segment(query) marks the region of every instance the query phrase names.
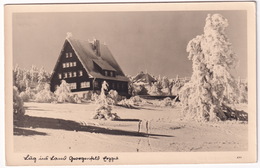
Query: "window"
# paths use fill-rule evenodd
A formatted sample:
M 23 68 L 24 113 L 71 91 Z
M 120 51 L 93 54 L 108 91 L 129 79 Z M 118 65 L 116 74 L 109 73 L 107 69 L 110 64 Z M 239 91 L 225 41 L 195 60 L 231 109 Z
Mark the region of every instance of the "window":
M 72 57 L 72 52 L 70 52 L 69 55 L 69 57 Z
M 81 82 L 81 88 L 90 88 L 90 82 Z
M 73 72 L 73 77 L 76 77 L 77 75 L 77 73 L 75 72 Z
M 68 52 L 67 54 L 66 52 L 66 58 L 70 57 L 69 56 Z
M 65 71 L 64 75 L 64 79 L 65 78 L 69 77 L 66 75 L 68 75 Z
M 112 71 L 110 71 L 110 76 L 113 77 L 114 76 Z
M 72 72 L 69 72 L 69 76 L 71 79 L 72 75 Z
M 73 62 L 70 62 L 70 67 L 73 67 Z
M 77 89 L 77 84 L 75 83 L 69 83 L 71 91 L 73 89 Z
M 73 66 L 76 66 L 76 62 L 73 62 Z
M 70 67 L 70 64 L 68 63 L 66 63 L 66 67 Z
M 62 74 L 58 74 L 59 79 L 62 79 Z
M 79 72 L 79 76 L 83 76 L 83 71 L 81 69 Z
M 66 68 L 66 63 L 63 63 L 63 68 Z
M 98 81 L 95 81 L 94 83 L 94 87 L 98 88 L 99 86 L 99 85 Z
M 105 72 L 105 76 L 108 76 L 108 71 L 103 71 Z

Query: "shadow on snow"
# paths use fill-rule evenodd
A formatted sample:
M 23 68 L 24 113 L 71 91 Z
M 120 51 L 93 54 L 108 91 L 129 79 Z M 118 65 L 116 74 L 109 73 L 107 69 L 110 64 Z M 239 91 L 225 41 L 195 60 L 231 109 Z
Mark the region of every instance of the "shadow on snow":
M 42 136 L 46 135 L 47 135 L 47 134 L 43 132 L 39 132 L 37 131 L 24 129 L 20 128 L 14 127 L 13 132 L 14 130 L 14 135 L 19 136 L 27 136 L 40 135 L 44 135 Z
M 111 135 L 131 136 L 144 137 L 152 136 L 157 137 L 174 137 L 170 135 L 152 134 L 140 132 L 131 131 L 127 131 L 115 129 L 111 129 L 94 126 L 90 126 L 88 125 L 86 126 L 74 121 L 70 120 L 57 119 L 53 118 L 38 117 L 25 115 L 17 120 L 15 118 L 14 123 L 14 127 L 20 127 L 15 130 L 20 129 L 20 134 L 23 133 L 22 131 L 21 133 L 21 127 L 25 128 L 41 128 L 54 129 L 58 129 L 70 131 L 78 131 L 94 133 L 99 133 Z M 30 133 L 28 132 L 29 133 L 24 132 L 25 133 L 25 137 L 27 135 L 40 135 L 41 133 L 35 131 L 35 132 L 31 131 Z M 136 119 L 121 119 L 121 121 L 139 121 Z M 15 136 L 15 131 L 14 134 Z

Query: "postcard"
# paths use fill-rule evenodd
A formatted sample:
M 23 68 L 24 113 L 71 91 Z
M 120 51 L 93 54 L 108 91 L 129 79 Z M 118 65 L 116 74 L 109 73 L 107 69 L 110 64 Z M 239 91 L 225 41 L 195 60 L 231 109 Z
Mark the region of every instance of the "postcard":
M 20 166 L 57 165 L 129 165 L 152 164 L 185 164 L 252 163 L 256 162 L 257 143 L 256 138 L 256 9 L 255 2 L 208 2 L 190 3 L 139 3 L 71 4 L 41 4 L 5 5 L 5 84 L 6 164 Z

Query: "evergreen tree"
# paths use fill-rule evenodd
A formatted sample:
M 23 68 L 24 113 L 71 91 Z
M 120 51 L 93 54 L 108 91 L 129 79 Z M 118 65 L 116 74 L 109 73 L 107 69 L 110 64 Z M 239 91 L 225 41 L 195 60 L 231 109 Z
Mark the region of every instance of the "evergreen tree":
M 18 89 L 16 88 L 18 87 L 13 86 L 13 112 L 15 116 L 19 117 L 23 115 L 24 115 L 25 111 L 23 104 L 24 104 L 22 99 L 20 98 Z
M 71 92 L 69 84 L 64 80 L 62 80 L 60 86 L 58 86 L 55 92 L 56 93 L 54 93 L 57 98 L 57 101 L 60 103 L 69 102 L 73 102 L 73 98 L 70 95 Z
M 44 89 L 40 91 L 40 92 L 36 94 L 35 99 L 36 102 L 45 103 L 50 103 L 54 101 L 55 100 L 55 96 L 54 95 L 50 90 L 50 86 L 49 84 L 45 84 Z
M 225 33 L 225 29 L 228 25 L 228 20 L 219 14 L 215 14 L 213 15 L 207 15 L 206 22 L 204 29 L 204 34 L 200 35 L 193 39 L 188 43 L 187 50 L 189 53 L 188 59 L 193 61 L 192 62 L 193 73 L 190 81 L 182 88 L 180 97 L 183 107 L 184 116 L 185 115 L 197 120 L 216 120 L 220 119 L 223 120 L 228 119 L 224 113 L 223 108 L 227 107 L 229 104 L 237 101 L 237 91 L 238 93 L 236 82 L 233 76 L 231 75 L 230 70 L 236 66 L 236 56 L 232 50 L 231 45 Z

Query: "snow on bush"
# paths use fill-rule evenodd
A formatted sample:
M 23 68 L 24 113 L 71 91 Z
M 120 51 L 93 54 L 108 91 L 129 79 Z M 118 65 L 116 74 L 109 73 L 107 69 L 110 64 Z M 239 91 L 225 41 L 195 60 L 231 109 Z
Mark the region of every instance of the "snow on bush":
M 160 88 L 159 87 L 157 82 L 156 82 L 154 83 L 153 83 L 148 93 L 150 95 L 154 96 L 158 96 L 162 94 L 162 92 Z
M 98 108 L 97 108 L 94 116 L 93 119 L 106 120 L 113 120 L 120 119 L 120 117 L 115 113 L 110 112 L 112 111 L 112 107 L 110 105 L 106 104 L 98 106 Z
M 118 105 L 128 108 L 135 108 L 134 105 L 134 103 L 132 99 L 124 99 L 120 101 L 119 100 Z
M 158 102 L 159 106 L 162 107 L 171 107 L 173 105 L 172 101 L 170 97 L 167 97 L 162 100 Z
M 137 108 L 134 106 L 140 106 L 148 103 L 148 102 L 139 96 L 134 96 L 129 99 L 124 99 L 118 102 L 118 105 L 128 108 Z
M 147 102 L 139 96 L 134 96 L 129 99 L 135 104 L 133 105 L 138 105 L 136 106 L 144 104 Z
M 19 96 L 21 97 L 24 102 L 29 102 L 27 101 L 31 100 L 35 99 L 35 94 L 31 88 L 30 87 L 26 87 L 26 90 L 22 92 L 21 92 Z
M 36 102 L 43 103 L 50 103 L 56 100 L 55 97 L 55 96 L 50 90 L 50 86 L 49 84 L 45 84 L 44 89 L 40 91 L 40 92 L 36 94 L 35 99 Z
M 110 100 L 111 102 L 109 104 L 113 103 L 111 104 L 113 105 L 117 104 L 119 99 L 118 92 L 115 90 L 110 90 L 108 93 L 107 97 L 111 99 Z
M 93 119 L 111 120 L 115 120 L 120 118 L 116 113 L 112 113 L 112 106 L 110 105 L 109 104 L 112 99 L 113 98 L 107 98 L 106 94 L 105 93 L 108 89 L 108 84 L 105 80 L 102 85 L 101 90 L 100 97 L 99 95 L 96 102 L 99 104 L 96 110 L 95 111 Z
M 78 104 L 82 103 L 82 101 L 80 97 L 79 98 L 78 94 L 75 94 L 73 97 L 73 101 Z
M 13 111 L 14 115 L 18 116 L 18 117 L 23 115 L 25 114 L 25 110 L 23 104 L 23 100 L 20 98 L 19 93 L 17 87 L 13 86 Z
M 92 96 L 93 92 L 91 91 L 87 91 L 87 92 L 83 94 L 83 99 L 88 100 L 92 100 Z
M 28 102 L 29 100 L 29 95 L 24 91 L 19 94 L 20 98 L 24 101 L 22 102 Z
M 193 73 L 190 81 L 184 85 L 185 86 L 181 89 L 180 98 L 183 109 L 183 114 L 187 117 L 200 121 L 217 120 L 226 120 L 227 116 L 222 109 L 229 104 L 237 102 L 237 97 L 238 91 L 235 79 L 230 73 L 230 69 L 235 68 L 236 62 L 236 57 L 232 50 L 231 45 L 225 33 L 225 29 L 228 25 L 228 20 L 219 14 L 215 14 L 213 15 L 208 15 L 206 19 L 206 24 L 204 28 L 204 34 L 200 35 L 193 39 L 188 43 L 187 50 L 189 53 L 188 57 L 192 62 Z
M 92 93 L 91 97 L 91 101 L 96 101 L 94 102 L 98 103 L 99 95 L 96 93 Z
M 70 85 L 64 80 L 62 80 L 60 86 L 59 85 L 54 93 L 57 99 L 57 102 L 62 103 L 66 102 L 73 103 L 74 101 L 72 97 L 70 95 L 71 91 L 70 89 Z

